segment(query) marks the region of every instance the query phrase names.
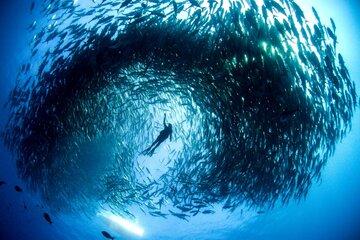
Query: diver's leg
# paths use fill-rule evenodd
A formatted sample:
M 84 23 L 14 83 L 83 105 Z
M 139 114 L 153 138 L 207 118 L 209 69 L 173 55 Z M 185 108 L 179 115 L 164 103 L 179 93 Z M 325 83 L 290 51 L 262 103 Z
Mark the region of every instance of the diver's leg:
M 155 145 L 160 141 L 161 135 L 159 135 L 156 139 L 151 145 L 151 146 L 144 150 L 141 154 L 148 155 L 151 150 L 151 148 Z
M 154 141 L 150 147 L 151 148 L 157 144 L 160 140 L 160 136 L 159 135 L 155 141 Z
M 155 146 L 154 149 L 158 148 L 159 146 L 163 141 L 159 141 Z
M 156 148 L 160 147 L 158 146 L 164 141 L 160 141 L 160 139 L 155 146 L 153 148 L 148 154 L 148 155 L 152 156 Z
M 157 143 L 157 144 L 153 149 L 152 147 L 151 151 L 149 151 L 147 155 L 149 155 L 151 157 L 154 153 L 155 149 L 161 144 Z
M 154 142 L 149 148 L 145 149 L 142 153 L 144 155 L 152 155 L 153 151 L 154 153 L 155 148 L 152 149 L 152 147 L 156 144 L 158 143 L 156 142 Z
M 154 143 L 153 144 L 142 152 L 142 154 L 147 155 L 151 149 Z
M 152 144 L 149 148 L 149 152 L 151 149 L 152 148 L 160 141 L 160 135 Z M 155 148 L 156 148 L 156 147 L 155 146 Z
M 151 157 L 154 153 L 155 149 L 153 149 L 146 154 Z

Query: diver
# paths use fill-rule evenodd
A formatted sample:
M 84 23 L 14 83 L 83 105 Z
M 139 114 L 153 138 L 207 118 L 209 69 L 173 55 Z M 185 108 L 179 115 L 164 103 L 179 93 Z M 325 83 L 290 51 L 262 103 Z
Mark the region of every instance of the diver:
M 163 122 L 164 128 L 160 133 L 159 135 L 149 148 L 145 149 L 141 154 L 145 155 L 152 156 L 156 148 L 169 137 L 170 137 L 170 141 L 172 141 L 172 126 L 169 122 L 169 124 L 166 124 L 166 114 L 164 114 L 164 118 Z

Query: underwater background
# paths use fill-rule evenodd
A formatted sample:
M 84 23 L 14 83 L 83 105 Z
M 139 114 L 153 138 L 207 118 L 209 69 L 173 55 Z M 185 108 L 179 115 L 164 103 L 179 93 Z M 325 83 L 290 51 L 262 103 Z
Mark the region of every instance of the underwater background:
M 18 176 L 15 161 L 5 146 L 1 142 L 0 149 L 0 180 L 7 183 L 0 186 L 0 239 L 104 239 L 101 231 L 107 231 L 117 239 L 315 239 L 360 239 L 360 168 L 360 112 L 356 109 L 352 121 L 352 129 L 336 147 L 334 155 L 330 157 L 322 172 L 321 180 L 312 184 L 305 199 L 291 200 L 284 206 L 276 206 L 272 209 L 261 212 L 246 208 L 238 209 L 231 213 L 218 211 L 214 214 L 198 216 L 187 221 L 175 218 L 155 218 L 147 214 L 140 213 L 136 218 L 136 223 L 144 230 L 142 236 L 138 236 L 115 224 L 101 214 L 85 216 L 74 213 L 61 213 L 42 203 L 41 196 L 28 190 L 26 185 Z M 19 67 L 26 59 L 29 49 L 29 42 L 33 36 L 26 30 L 35 16 L 28 11 L 31 1 L 19 0 L 8 1 L 4 0 L 0 2 L 0 24 L 1 28 L 0 45 L 0 106 L 4 105 L 8 98 L 10 92 L 15 85 Z M 298 4 L 310 13 L 312 5 L 317 9 L 322 19 L 326 22 L 331 17 L 335 20 L 337 27 L 338 50 L 343 55 L 351 77 L 357 88 L 360 84 L 360 24 L 359 19 L 360 4 L 357 0 L 346 1 L 324 0 L 309 1 L 299 0 Z M 8 119 L 10 112 L 5 107 L 0 109 L 0 122 L 2 128 Z M 53 223 L 48 225 L 43 216 L 44 211 L 50 213 Z M 18 192 L 13 189 L 16 185 L 21 186 L 24 191 Z

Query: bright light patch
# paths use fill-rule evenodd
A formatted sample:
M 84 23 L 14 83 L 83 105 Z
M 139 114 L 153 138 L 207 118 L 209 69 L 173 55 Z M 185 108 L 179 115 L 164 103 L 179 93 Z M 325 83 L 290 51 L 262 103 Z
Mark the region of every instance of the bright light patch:
M 256 4 L 261 7 L 262 6 L 264 5 L 264 1 L 262 0 L 255 0 Z
M 139 226 L 136 224 L 135 223 L 123 218 L 124 217 L 119 216 L 107 211 L 101 211 L 103 212 L 99 212 L 98 215 L 102 216 L 113 223 L 117 224 L 117 225 L 126 230 L 138 236 L 142 237 L 144 234 L 144 229 Z
M 230 1 L 228 0 L 224 0 L 223 3 L 223 5 L 222 6 L 225 11 L 228 11 L 230 7 Z
M 262 46 L 265 51 L 267 50 L 267 46 L 268 46 L 266 42 L 262 42 Z

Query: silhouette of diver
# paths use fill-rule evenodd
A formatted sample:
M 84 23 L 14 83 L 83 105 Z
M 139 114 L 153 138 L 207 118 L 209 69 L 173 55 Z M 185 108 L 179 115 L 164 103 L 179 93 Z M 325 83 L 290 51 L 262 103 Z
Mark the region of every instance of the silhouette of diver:
M 152 156 L 156 148 L 170 136 L 170 141 L 172 141 L 172 126 L 169 122 L 169 124 L 166 124 L 166 114 L 164 114 L 164 118 L 163 122 L 164 128 L 160 133 L 159 135 L 149 148 L 145 149 L 141 154 L 145 155 Z

